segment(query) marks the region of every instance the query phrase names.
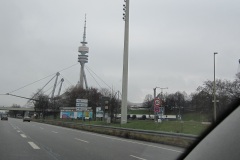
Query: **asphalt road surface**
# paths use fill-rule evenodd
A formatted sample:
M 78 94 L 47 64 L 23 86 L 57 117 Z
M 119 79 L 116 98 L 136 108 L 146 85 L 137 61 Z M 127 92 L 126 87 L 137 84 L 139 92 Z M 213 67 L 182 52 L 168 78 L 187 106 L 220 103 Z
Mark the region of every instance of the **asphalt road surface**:
M 9 121 L 0 121 L 0 159 L 3 160 L 157 160 L 155 159 L 166 160 L 176 159 L 184 152 L 183 148 L 176 147 L 128 139 L 121 138 L 77 130 L 33 122 L 24 122 L 20 119 L 9 118 Z

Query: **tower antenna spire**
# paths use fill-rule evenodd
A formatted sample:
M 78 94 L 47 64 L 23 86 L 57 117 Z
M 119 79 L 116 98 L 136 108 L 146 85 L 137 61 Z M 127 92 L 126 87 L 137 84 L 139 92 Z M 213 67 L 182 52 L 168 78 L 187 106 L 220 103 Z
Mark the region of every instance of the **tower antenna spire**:
M 85 20 L 84 29 L 83 38 L 83 42 L 80 43 L 84 44 L 87 44 L 86 39 L 86 13 L 85 15 Z

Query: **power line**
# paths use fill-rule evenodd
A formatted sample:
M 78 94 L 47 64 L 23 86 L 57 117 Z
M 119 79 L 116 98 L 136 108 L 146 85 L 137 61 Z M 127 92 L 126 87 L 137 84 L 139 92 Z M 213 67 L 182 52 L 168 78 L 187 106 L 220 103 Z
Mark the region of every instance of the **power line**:
M 24 86 L 9 92 L 7 93 L 12 93 L 24 88 L 31 85 L 36 83 L 47 78 L 56 74 L 56 73 L 49 75 L 43 78 L 33 82 L 29 84 L 25 85 Z M 70 68 L 78 64 L 79 63 L 75 63 L 75 64 L 65 68 L 59 71 L 60 72 L 61 72 Z
M 99 86 L 101 88 L 102 88 L 100 84 L 99 84 L 95 78 L 94 76 L 93 78 L 93 76 L 88 69 L 89 68 L 86 68 L 89 73 L 95 81 Z
M 111 87 L 103 80 L 92 70 L 87 66 L 85 66 L 85 67 L 95 74 L 105 85 L 111 89 L 113 88 Z
M 56 74 L 52 79 L 47 82 L 42 88 L 42 89 L 39 90 L 33 97 L 33 98 L 37 95 L 50 83 L 56 76 Z
M 54 85 L 52 86 L 43 92 L 43 94 L 44 94 L 49 91 L 49 90 L 53 88 Z M 51 93 L 51 92 L 50 91 L 50 93 Z
M 24 88 L 28 86 L 38 82 L 51 76 L 55 74 L 50 74 L 52 75 L 49 75 L 39 80 L 33 82 L 24 86 L 10 92 L 7 93 L 12 93 L 19 90 Z
M 70 68 L 77 65 L 79 63 L 76 63 L 72 65 L 59 71 L 57 72 L 61 72 Z
M 73 85 L 73 83 L 72 83 L 64 76 L 63 75 L 61 72 L 62 79 L 63 77 L 65 81 L 66 80 L 70 85 Z
M 38 101 L 38 100 L 31 98 L 29 98 L 25 97 L 12 94 L 8 93 L 4 95 L 8 95 L 12 96 L 26 99 L 31 100 Z

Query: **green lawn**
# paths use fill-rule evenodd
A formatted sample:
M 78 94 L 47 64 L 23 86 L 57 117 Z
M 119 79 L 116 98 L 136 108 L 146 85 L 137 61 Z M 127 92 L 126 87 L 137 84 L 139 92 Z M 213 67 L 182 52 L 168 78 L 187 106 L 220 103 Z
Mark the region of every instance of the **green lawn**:
M 181 133 L 199 135 L 209 126 L 201 124 L 200 122 L 188 121 L 164 121 L 160 123 L 157 123 L 151 120 L 131 120 L 133 121 L 128 121 L 128 123 L 123 125 L 117 124 L 111 124 L 112 126 L 128 128 L 137 129 L 149 130 L 160 131 L 168 132 Z
M 56 119 L 56 121 L 73 122 L 83 124 L 103 125 L 110 126 L 127 128 L 138 129 L 147 130 L 160 131 L 178 133 L 183 133 L 187 134 L 200 135 L 209 125 L 202 124 L 201 122 L 191 121 L 164 121 L 160 123 L 155 122 L 152 120 L 128 120 L 128 123 L 126 124 L 121 125 L 119 122 L 108 124 L 106 122 L 100 121 L 91 121 L 85 120 L 87 121 L 78 120 L 72 119 L 74 120 L 68 119 Z
M 157 123 L 152 120 L 128 120 L 128 123 L 123 125 L 119 124 L 119 119 L 117 123 L 106 124 L 108 123 L 101 121 L 89 121 L 87 120 L 85 121 L 73 119 L 55 119 L 53 120 L 60 121 L 71 122 L 88 124 L 99 125 L 103 125 L 119 127 L 137 129 L 148 130 L 161 131 L 168 132 L 181 133 L 198 135 L 202 133 L 209 125 L 203 124 L 200 122 L 207 121 L 208 121 L 208 116 L 206 115 L 194 113 L 188 113 L 183 115 L 182 116 L 182 121 L 174 120 L 176 121 L 164 121 L 161 123 Z M 145 110 L 133 110 L 135 111 L 129 111 L 131 112 L 127 114 L 143 114 L 147 115 L 149 111 Z M 46 119 L 53 119 L 53 117 L 49 118 Z
M 193 113 L 187 113 L 182 115 L 182 120 L 185 121 L 194 121 L 201 122 L 205 122 L 209 121 L 209 116 L 207 114 Z

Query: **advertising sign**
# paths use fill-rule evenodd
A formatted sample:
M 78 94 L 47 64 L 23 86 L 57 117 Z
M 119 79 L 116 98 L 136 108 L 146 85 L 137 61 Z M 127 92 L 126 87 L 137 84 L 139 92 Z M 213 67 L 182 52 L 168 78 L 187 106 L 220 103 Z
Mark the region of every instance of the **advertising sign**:
M 101 107 L 96 107 L 96 117 L 100 118 L 103 117 L 103 110 L 102 112 Z
M 69 111 L 66 111 L 62 112 L 62 118 L 74 118 L 74 112 Z

